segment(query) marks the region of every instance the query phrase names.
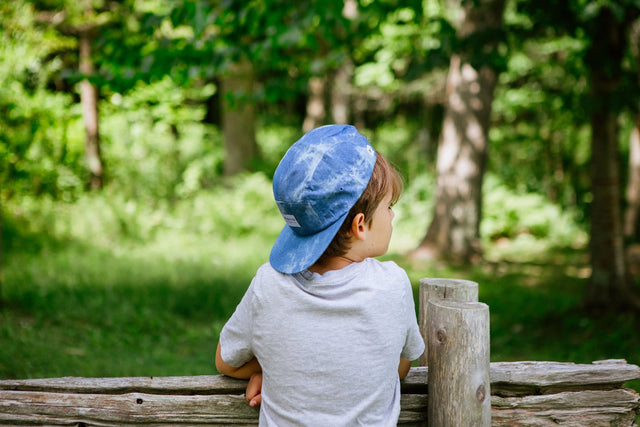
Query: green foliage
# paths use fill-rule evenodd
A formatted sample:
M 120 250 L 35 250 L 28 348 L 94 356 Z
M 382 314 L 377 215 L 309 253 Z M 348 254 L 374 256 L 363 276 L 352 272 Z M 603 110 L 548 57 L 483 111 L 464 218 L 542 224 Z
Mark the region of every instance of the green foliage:
M 103 194 L 85 194 L 72 203 L 57 202 L 50 198 L 24 197 L 5 202 L 3 209 L 5 217 L 5 234 L 3 241 L 10 251 L 14 250 L 31 252 L 58 246 L 57 242 L 82 241 L 105 248 L 113 248 L 125 242 L 136 244 L 182 238 L 182 236 L 209 236 L 213 239 L 232 241 L 247 236 L 267 238 L 276 236 L 284 224 L 272 200 L 271 183 L 261 172 L 237 176 L 222 184 L 205 191 L 201 190 L 189 196 L 171 203 L 159 201 L 152 205 L 142 198 L 124 198 L 122 193 L 108 190 Z
M 489 169 L 503 178 L 506 184 L 520 192 L 536 192 L 547 195 L 552 201 L 566 208 L 577 208 L 584 210 L 589 199 L 588 189 L 589 181 L 587 162 L 590 154 L 588 116 L 585 105 L 588 88 L 585 69 L 581 59 L 588 42 L 579 36 L 570 35 L 558 30 L 557 34 L 550 31 L 530 36 L 537 28 L 532 18 L 509 7 L 505 15 L 505 24 L 511 29 L 509 38 L 510 52 L 506 69 L 501 75 L 492 106 L 494 123 L 490 131 L 491 149 L 489 157 Z
M 0 7 L 0 79 L 3 83 L 0 87 L 0 181 L 3 193 L 8 194 L 27 192 L 52 194 L 58 197 L 66 197 L 80 188 L 82 181 L 78 177 L 82 172 L 82 148 L 69 134 L 69 129 L 76 117 L 71 109 L 72 101 L 71 96 L 61 93 L 51 95 L 46 86 L 50 76 L 60 71 L 62 64 L 59 60 L 45 61 L 45 57 L 55 51 L 70 45 L 70 40 L 52 32 L 40 29 L 34 23 L 34 12 L 30 6 L 21 1 L 3 3 Z
M 0 181 L 12 184 L 3 187 L 9 194 L 27 192 L 39 194 L 49 194 L 65 199 L 82 190 L 83 162 L 84 153 L 82 144 L 73 138 L 72 128 L 77 117 L 68 109 L 71 99 L 63 94 L 51 96 L 40 91 L 33 94 L 22 93 L 18 84 L 3 88 L 0 95 L 6 113 L 0 121 L 0 133 L 2 137 L 0 144 Z
M 507 70 L 502 74 L 493 108 L 496 115 L 496 127 L 491 130 L 491 138 L 497 145 L 490 157 L 491 167 L 516 188 L 522 191 L 536 191 L 567 208 L 578 207 L 584 217 L 592 198 L 588 165 L 590 153 L 589 117 L 594 108 L 603 107 L 618 114 L 624 111 L 638 112 L 638 79 L 637 60 L 630 55 L 636 48 L 627 49 L 624 39 L 625 28 L 640 15 L 638 2 L 580 1 L 554 2 L 553 7 L 540 7 L 540 2 L 525 0 L 507 3 L 505 22 L 509 28 L 508 35 L 510 51 Z M 593 74 L 605 77 L 610 96 L 592 98 Z M 617 48 L 613 48 L 605 41 L 617 31 L 621 31 L 615 36 Z M 629 46 L 633 45 L 634 35 L 629 35 Z M 523 167 L 528 171 L 525 175 L 519 172 Z M 610 12 L 612 20 L 605 21 Z M 613 23 L 622 24 L 615 29 Z
M 211 109 L 210 99 L 218 89 L 211 80 L 224 74 L 236 51 L 254 59 L 260 81 L 255 92 L 264 125 L 257 138 L 262 151 L 253 168 L 270 175 L 287 146 L 299 136 L 299 112 L 295 111 L 304 92 L 309 74 L 330 71 L 350 57 L 354 63 L 358 97 L 385 89 L 389 107 L 378 110 L 380 120 L 365 120 L 376 142 L 411 180 L 429 167 L 435 144 L 426 147 L 424 135 L 437 136 L 437 118 L 425 120 L 424 99 L 436 100 L 449 56 L 456 42 L 452 23 L 454 13 L 437 2 L 412 1 L 399 6 L 389 2 L 360 2 L 356 18 L 342 16 L 344 1 L 313 2 L 304 10 L 285 2 L 213 3 L 202 0 L 182 2 L 125 2 L 94 5 L 95 25 L 100 25 L 94 57 L 98 70 L 94 81 L 101 87 L 100 120 L 103 156 L 110 190 L 127 198 L 142 198 L 153 204 L 190 196 L 219 183 L 224 154 L 221 134 L 217 128 L 203 122 Z M 581 59 L 588 42 L 583 35 L 562 29 L 541 32 L 533 18 L 538 16 L 529 2 L 508 2 L 505 17 L 509 50 L 508 67 L 501 77 L 494 104 L 489 169 L 517 191 L 540 192 L 564 207 L 585 210 L 590 200 L 586 164 L 589 158 L 587 116 L 584 105 L 586 71 Z M 65 1 L 31 2 L 23 0 L 3 5 L 3 60 L 0 71 L 6 83 L 0 91 L 0 106 L 5 113 L 0 119 L 0 176 L 5 194 L 49 194 L 69 201 L 82 194 L 85 175 L 83 158 L 84 130 L 72 84 L 78 80 L 75 55 L 76 41 L 52 23 L 36 23 L 34 5 L 48 12 L 62 11 Z M 78 14 L 69 12 L 64 25 L 76 23 Z
M 172 227 L 196 234 L 214 235 L 221 239 L 232 240 L 238 237 L 276 237 L 284 224 L 272 198 L 271 181 L 261 173 L 235 176 L 224 185 L 215 188 L 209 192 L 201 192 L 191 200 L 187 200 L 178 206 L 173 214 Z
M 180 88 L 167 77 L 159 81 L 148 84 L 140 83 L 127 94 L 113 93 L 101 104 L 103 113 L 103 150 L 108 177 L 116 191 L 122 194 L 125 198 L 138 197 L 149 199 L 170 199 L 191 194 L 216 182 L 221 171 L 224 153 L 221 136 L 217 129 L 202 122 L 205 112 L 202 102 L 217 89 L 212 85 Z
M 393 226 L 394 226 L 393 236 L 390 245 L 390 250 L 399 253 L 407 253 L 416 248 L 425 234 L 431 217 L 433 213 L 433 191 L 435 188 L 435 180 L 433 176 L 429 174 L 422 174 L 413 178 L 409 185 L 405 185 L 404 191 L 398 202 L 393 208 L 395 215 Z
M 375 148 L 385 156 L 403 175 L 404 179 L 410 182 L 416 177 L 423 174 L 429 167 L 427 154 L 424 145 L 420 143 L 421 132 L 422 128 L 419 122 L 408 120 L 402 116 L 395 118 L 380 124 L 370 133 L 372 134 L 370 139 Z
M 270 178 L 272 177 L 274 172 L 280 161 L 290 146 L 302 136 L 302 132 L 298 127 L 288 126 L 275 122 L 265 122 L 257 131 L 256 139 L 260 150 L 260 158 L 257 164 L 254 165 L 254 169 L 261 171 Z
M 447 66 L 455 31 L 445 17 L 445 10 L 436 2 L 424 2 L 424 7 L 408 2 L 395 9 L 386 10 L 382 15 L 376 8 L 381 7 L 377 4 L 372 4 L 362 10 L 363 18 L 371 27 L 353 54 L 358 66 L 355 71 L 354 82 L 356 86 L 380 88 L 384 90 L 401 90 L 403 85 L 420 77 L 431 70 Z
M 365 63 L 359 67 L 355 77 L 355 84 L 362 86 L 372 85 L 383 88 L 400 85 L 400 81 L 396 80 L 396 75 L 403 75 L 406 71 L 418 38 L 422 31 L 415 11 L 410 8 L 401 8 L 387 15 L 385 20 L 381 24 L 379 30 L 363 43 L 363 47 L 369 52 L 374 52 L 374 61 Z
M 576 221 L 577 213 L 575 209 L 564 210 L 559 206 L 551 203 L 541 195 L 536 193 L 517 193 L 499 182 L 494 176 L 490 175 L 486 180 L 483 190 L 483 216 L 481 224 L 481 235 L 484 246 L 490 249 L 489 258 L 505 259 L 532 260 L 544 258 L 544 254 L 556 248 L 584 248 L 587 241 L 587 233 Z

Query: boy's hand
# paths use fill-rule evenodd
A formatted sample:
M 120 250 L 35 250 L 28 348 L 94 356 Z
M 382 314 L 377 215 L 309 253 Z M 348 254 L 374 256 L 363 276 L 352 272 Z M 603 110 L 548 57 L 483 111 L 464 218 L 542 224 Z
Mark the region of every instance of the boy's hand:
M 250 377 L 249 382 L 247 386 L 246 393 L 246 399 L 251 407 L 255 407 L 261 404 L 261 397 L 262 377 L 262 373 L 255 373 Z

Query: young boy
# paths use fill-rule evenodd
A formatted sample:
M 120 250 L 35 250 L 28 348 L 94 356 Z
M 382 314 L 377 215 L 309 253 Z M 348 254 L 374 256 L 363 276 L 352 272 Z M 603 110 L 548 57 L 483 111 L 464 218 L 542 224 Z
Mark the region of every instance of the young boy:
M 253 407 L 261 401 L 260 426 L 340 426 L 354 425 L 396 426 L 400 409 L 400 380 L 407 375 L 412 361 L 422 354 L 425 346 L 418 329 L 411 285 L 406 273 L 393 262 L 380 262 L 372 258 L 386 253 L 392 232 L 393 206 L 402 192 L 402 183 L 397 173 L 354 127 L 346 125 L 328 125 L 309 131 L 289 149 L 278 166 L 273 179 L 274 197 L 286 224 L 271 250 L 270 262 L 260 267 L 243 299 L 221 332 L 216 358 L 216 368 L 223 374 L 239 378 L 251 378 L 247 390 L 247 398 Z

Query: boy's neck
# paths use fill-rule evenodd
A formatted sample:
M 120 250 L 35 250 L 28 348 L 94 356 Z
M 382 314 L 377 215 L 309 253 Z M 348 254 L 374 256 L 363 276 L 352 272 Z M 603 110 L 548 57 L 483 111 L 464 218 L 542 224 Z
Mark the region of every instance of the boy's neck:
M 351 264 L 355 262 L 359 262 L 364 259 L 352 259 L 344 255 L 342 256 L 332 257 L 328 258 L 322 263 L 316 263 L 307 269 L 313 273 L 323 274 L 329 271 L 334 270 L 339 270 L 346 267 Z

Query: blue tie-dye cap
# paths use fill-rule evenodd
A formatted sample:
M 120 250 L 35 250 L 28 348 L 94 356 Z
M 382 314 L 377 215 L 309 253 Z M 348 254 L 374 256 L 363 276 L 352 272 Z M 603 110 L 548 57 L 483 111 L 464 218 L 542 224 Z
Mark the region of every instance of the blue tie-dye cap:
M 376 153 L 365 137 L 360 134 L 355 127 L 348 125 L 328 125 L 311 130 L 290 147 L 275 172 L 273 179 L 273 192 L 276 203 L 286 223 L 275 243 L 270 254 L 270 263 L 277 271 L 290 274 L 301 272 L 315 263 L 328 247 L 352 208 L 368 185 L 376 159 Z

